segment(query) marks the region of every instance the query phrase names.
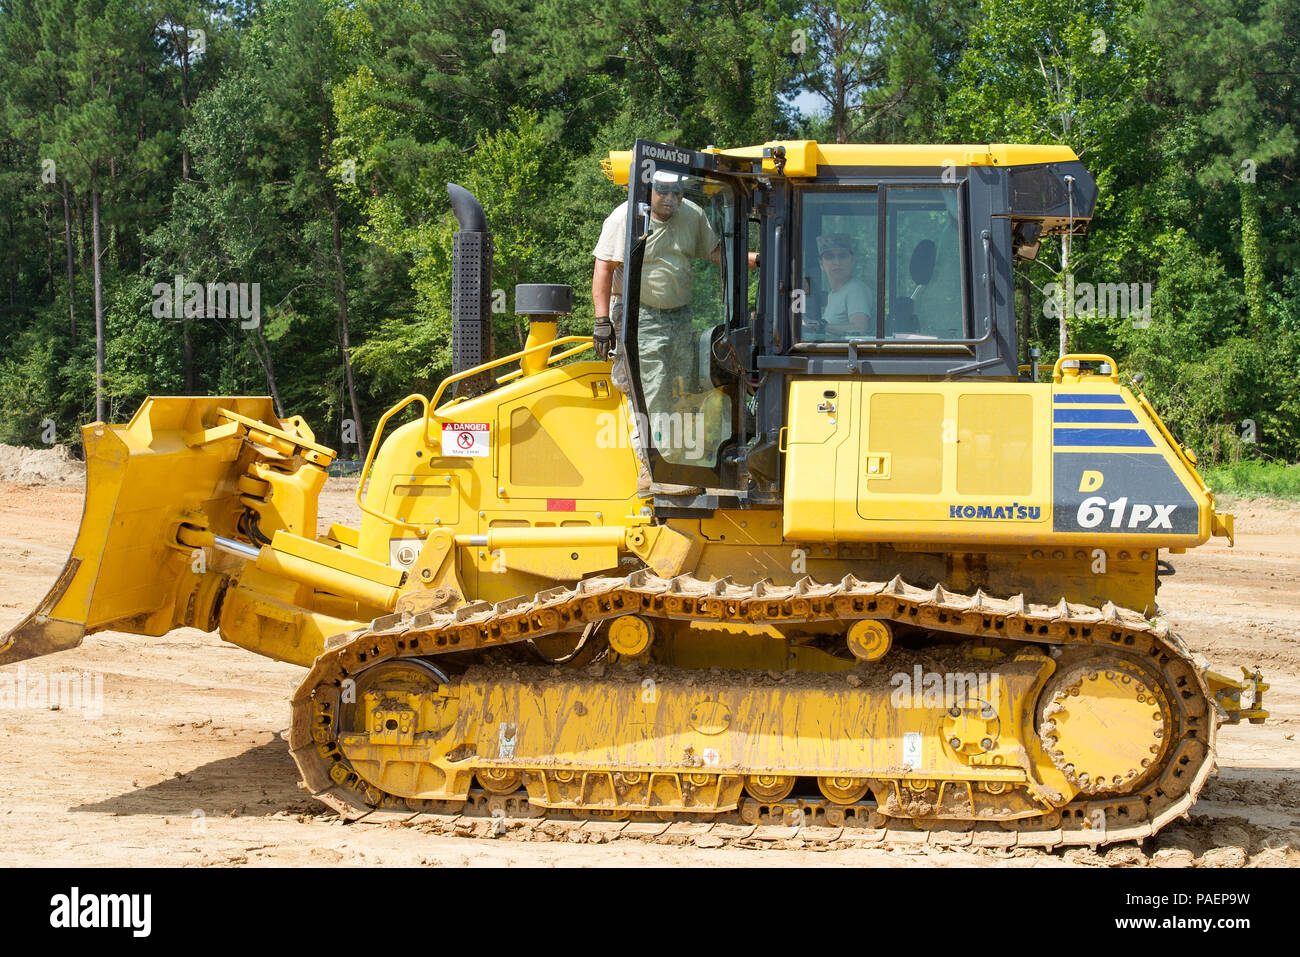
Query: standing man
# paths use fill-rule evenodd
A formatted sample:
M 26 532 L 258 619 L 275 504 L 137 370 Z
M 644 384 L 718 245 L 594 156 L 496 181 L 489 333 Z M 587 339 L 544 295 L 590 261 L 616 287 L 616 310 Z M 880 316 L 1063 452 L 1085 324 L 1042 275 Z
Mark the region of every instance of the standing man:
M 707 259 L 715 265 L 721 265 L 721 242 L 700 206 L 684 198 L 684 176 L 660 169 L 652 179 L 649 228 L 641 270 L 641 290 L 637 323 L 638 357 L 647 412 L 651 418 L 673 412 L 672 379 L 696 365 L 696 337 L 691 325 L 689 307 L 693 279 L 691 264 L 694 259 Z M 596 316 L 594 337 L 599 354 L 606 356 L 623 320 L 621 299 L 628 205 L 625 201 L 606 218 L 594 253 L 595 259 L 592 292 Z M 630 379 L 625 357 L 616 354 L 611 377 L 616 388 L 630 395 Z M 650 490 L 650 477 L 645 455 L 634 426 L 634 444 L 638 447 L 638 490 Z M 657 486 L 653 491 L 672 495 L 667 486 Z M 749 253 L 750 266 L 757 266 L 757 253 Z M 688 487 L 673 487 L 677 494 L 693 491 Z

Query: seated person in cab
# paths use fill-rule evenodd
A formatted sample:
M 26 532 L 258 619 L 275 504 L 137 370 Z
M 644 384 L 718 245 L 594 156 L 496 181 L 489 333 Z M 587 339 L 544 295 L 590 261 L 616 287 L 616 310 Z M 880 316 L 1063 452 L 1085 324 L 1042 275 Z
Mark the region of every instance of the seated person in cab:
M 817 238 L 819 264 L 826 277 L 829 293 L 821 314 L 822 327 L 817 338 L 828 341 L 843 341 L 851 338 L 874 337 L 875 327 L 871 316 L 874 311 L 875 296 L 870 286 L 854 276 L 855 258 L 851 238 L 845 234 L 827 234 Z

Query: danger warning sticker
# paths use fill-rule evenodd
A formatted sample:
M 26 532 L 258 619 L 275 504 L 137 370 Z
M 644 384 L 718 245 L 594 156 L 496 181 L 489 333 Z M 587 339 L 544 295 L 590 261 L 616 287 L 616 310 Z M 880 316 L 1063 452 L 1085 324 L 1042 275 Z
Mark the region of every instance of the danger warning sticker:
M 442 454 L 448 456 L 469 456 L 486 457 L 490 455 L 490 423 L 442 423 Z

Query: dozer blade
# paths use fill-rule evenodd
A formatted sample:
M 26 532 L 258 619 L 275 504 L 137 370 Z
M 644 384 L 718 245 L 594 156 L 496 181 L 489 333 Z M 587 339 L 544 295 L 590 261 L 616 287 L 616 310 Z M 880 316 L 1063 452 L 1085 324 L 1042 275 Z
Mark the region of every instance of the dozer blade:
M 39 605 L 15 627 L 8 632 L 0 646 L 0 664 L 7 664 L 78 647 L 85 633 L 84 624 L 49 617 L 50 613 L 67 590 L 81 563 L 76 557 L 68 560 L 53 586 Z
M 193 594 L 207 572 L 199 553 L 177 544 L 177 527 L 184 523 L 233 529 L 242 510 L 239 480 L 257 453 L 248 447 L 249 423 L 262 426 L 273 436 L 284 436 L 310 446 L 310 433 L 298 419 L 286 425 L 275 416 L 271 400 L 263 397 L 148 398 L 127 426 L 93 423 L 82 428 L 87 470 L 83 515 L 71 555 L 47 595 L 32 612 L 0 640 L 0 665 L 78 647 L 85 635 L 105 629 L 144 635 L 162 635 L 182 623 L 213 627 L 212 622 L 193 622 Z M 326 466 L 332 453 L 321 448 Z M 315 524 L 314 500 L 309 521 Z

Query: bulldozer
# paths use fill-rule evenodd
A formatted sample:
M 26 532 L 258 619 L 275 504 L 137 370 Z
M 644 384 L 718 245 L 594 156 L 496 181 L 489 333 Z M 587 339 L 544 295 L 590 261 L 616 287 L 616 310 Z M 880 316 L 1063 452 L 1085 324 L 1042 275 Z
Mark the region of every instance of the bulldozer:
M 1098 186 L 1069 147 L 1024 145 L 838 145 L 799 140 L 703 151 L 643 140 L 601 161 L 607 178 L 628 190 L 620 315 L 612 348 L 559 330 L 572 308 L 572 287 L 538 283 L 515 288 L 515 311 L 529 331 L 522 351 L 492 355 L 492 240 L 481 204 L 453 183 L 452 371 L 431 396 L 407 395 L 380 417 L 357 488 L 358 523 L 320 525 L 317 501 L 334 456 L 301 417 L 281 417 L 264 397 L 149 397 L 125 426 L 96 422 L 82 428 L 88 479 L 82 524 L 68 563 L 41 604 L 3 639 L 0 663 L 61 651 L 100 629 L 155 637 L 188 626 L 307 671 L 292 700 L 288 744 L 307 791 L 347 820 L 388 812 L 636 830 L 681 825 L 743 836 L 762 826 L 811 828 L 844 840 L 1042 848 L 1144 839 L 1189 810 L 1213 769 L 1218 726 L 1266 720 L 1262 674 L 1219 675 L 1172 630 L 1155 602 L 1167 557 L 1234 531 L 1185 448 L 1111 356 L 1069 353 L 1040 370 L 1020 330 L 1014 297 L 1017 260 L 1034 260 L 1044 238 L 1083 236 L 1095 209 Z M 665 246 L 664 182 L 680 226 L 695 238 Z

